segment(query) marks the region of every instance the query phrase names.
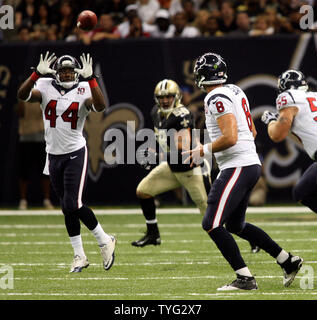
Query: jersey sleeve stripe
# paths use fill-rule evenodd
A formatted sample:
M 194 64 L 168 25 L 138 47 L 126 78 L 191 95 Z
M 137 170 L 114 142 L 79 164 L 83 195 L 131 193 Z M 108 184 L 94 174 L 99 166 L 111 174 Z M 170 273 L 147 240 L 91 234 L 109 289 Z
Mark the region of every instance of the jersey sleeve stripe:
M 210 101 L 215 99 L 219 97 L 224 98 L 228 100 L 232 103 L 232 100 L 227 96 L 223 94 L 214 94 L 216 95 L 212 95 L 208 100 L 207 103 L 209 106 Z
M 292 94 L 288 91 L 285 92 L 288 93 L 291 97 L 294 103 L 295 103 L 295 101 Z

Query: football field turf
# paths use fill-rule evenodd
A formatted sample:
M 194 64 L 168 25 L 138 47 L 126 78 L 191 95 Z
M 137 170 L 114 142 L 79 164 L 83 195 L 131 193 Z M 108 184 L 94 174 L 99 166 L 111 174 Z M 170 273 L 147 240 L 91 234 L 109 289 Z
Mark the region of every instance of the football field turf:
M 2 271 L 0 278 L 4 276 L 6 267 L 13 271 L 13 279 L 9 288 L 2 287 L 6 282 L 2 279 L 0 290 L 0 299 L 39 300 L 58 299 L 67 300 L 71 299 L 136 300 L 271 300 L 317 300 L 316 282 L 317 268 L 317 216 L 301 207 L 284 208 L 265 207 L 250 209 L 247 214 L 247 221 L 255 224 L 263 229 L 286 250 L 305 259 L 303 266 L 290 288 L 284 288 L 282 282 L 282 270 L 271 257 L 262 250 L 255 254 L 251 253 L 249 243 L 235 236 L 247 265 L 256 278 L 260 289 L 256 291 L 244 291 L 218 292 L 217 287 L 230 283 L 235 277 L 233 272 L 214 244 L 201 227 L 201 217 L 196 209 L 160 209 L 157 216 L 163 243 L 159 246 L 149 246 L 142 248 L 133 247 L 130 243 L 142 236 L 145 229 L 144 219 L 139 210 L 96 210 L 97 217 L 106 232 L 116 235 L 117 241 L 115 263 L 109 272 L 103 270 L 100 252 L 94 237 L 83 225 L 82 232 L 84 248 L 91 266 L 76 274 L 69 272 L 73 252 L 65 229 L 63 216 L 58 210 L 54 211 L 29 210 L 24 212 L 0 210 L 0 267 Z

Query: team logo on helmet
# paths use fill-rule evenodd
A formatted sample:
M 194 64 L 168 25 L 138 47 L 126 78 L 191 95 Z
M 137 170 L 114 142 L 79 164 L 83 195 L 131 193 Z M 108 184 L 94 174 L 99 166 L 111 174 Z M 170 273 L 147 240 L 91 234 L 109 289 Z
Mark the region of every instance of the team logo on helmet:
M 287 70 L 279 76 L 278 81 L 278 87 L 279 93 L 291 89 L 295 89 L 307 91 L 308 87 L 304 74 L 302 72 L 295 70 Z
M 221 56 L 217 54 L 213 53 L 206 53 L 199 57 L 196 62 L 194 68 L 194 74 L 196 85 L 200 88 L 204 90 L 204 86 L 209 85 L 221 84 L 227 82 L 227 68 L 226 64 Z

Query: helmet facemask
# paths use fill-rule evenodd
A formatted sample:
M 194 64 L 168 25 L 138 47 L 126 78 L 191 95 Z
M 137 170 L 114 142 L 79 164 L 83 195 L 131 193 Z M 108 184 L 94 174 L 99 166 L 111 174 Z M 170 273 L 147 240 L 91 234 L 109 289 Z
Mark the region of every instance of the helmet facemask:
M 74 68 L 80 68 L 80 66 L 78 62 L 74 57 L 70 56 L 61 56 L 56 62 L 54 66 L 56 73 L 55 77 L 56 79 L 56 84 L 66 89 L 72 88 L 74 86 L 79 82 L 79 74 L 73 70 L 76 69 Z M 73 79 L 68 81 L 63 80 L 61 77 L 60 73 L 61 73 L 67 69 L 72 70 L 74 75 L 73 74 Z
M 173 111 L 174 108 L 178 107 L 181 103 L 181 95 L 180 90 L 177 84 L 177 83 L 172 80 L 169 80 L 165 79 L 157 84 L 154 94 L 154 99 L 157 105 L 162 113 L 167 114 Z M 166 105 L 168 102 L 168 106 L 166 107 L 163 105 L 162 107 L 162 103 Z M 164 97 L 167 97 L 167 100 L 163 101 Z M 170 99 L 172 96 L 174 100 L 170 101 Z

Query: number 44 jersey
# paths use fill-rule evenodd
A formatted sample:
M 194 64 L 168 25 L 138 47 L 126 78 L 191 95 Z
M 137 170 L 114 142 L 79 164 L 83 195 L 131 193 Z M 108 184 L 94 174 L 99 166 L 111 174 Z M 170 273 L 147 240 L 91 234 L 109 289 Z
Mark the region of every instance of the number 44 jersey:
M 300 90 L 291 89 L 281 93 L 277 98 L 276 103 L 276 107 L 278 112 L 285 108 L 290 107 L 297 107 L 298 111 L 293 121 L 291 130 L 301 141 L 305 150 L 312 159 L 315 160 L 315 154 L 317 150 L 317 92 L 312 92 Z
M 42 98 L 41 108 L 43 113 L 43 118 L 45 131 L 46 151 L 47 153 L 56 155 L 69 153 L 78 150 L 86 145 L 86 141 L 83 135 L 83 129 L 86 117 L 89 113 L 89 111 L 85 105 L 85 101 L 91 97 L 91 93 L 90 88 L 87 82 L 79 82 L 78 85 L 70 89 L 66 89 L 56 85 L 54 79 L 42 78 L 37 81 L 35 88 L 41 92 Z
M 204 100 L 205 109 L 206 127 L 211 140 L 213 142 L 222 135 L 222 133 L 218 125 L 217 119 L 227 114 L 234 114 L 237 123 L 238 139 L 235 145 L 222 151 L 214 153 L 219 169 L 222 170 L 229 168 L 242 167 L 257 164 L 261 165 L 259 158 L 257 154 L 252 130 L 253 124 L 248 100 L 244 92 L 237 85 L 229 84 L 216 88 L 207 94 Z

